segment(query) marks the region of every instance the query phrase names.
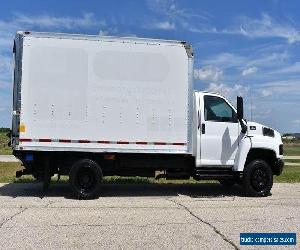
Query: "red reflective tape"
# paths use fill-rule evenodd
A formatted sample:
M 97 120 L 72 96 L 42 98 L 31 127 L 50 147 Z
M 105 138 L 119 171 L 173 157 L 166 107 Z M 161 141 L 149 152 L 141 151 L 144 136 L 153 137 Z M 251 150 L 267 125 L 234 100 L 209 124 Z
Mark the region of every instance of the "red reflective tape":
M 51 139 L 47 139 L 43 138 L 44 139 L 38 139 L 39 142 L 51 142 Z
M 154 142 L 154 145 L 166 145 L 166 143 L 164 142 Z
M 129 142 L 125 141 L 117 141 L 117 144 L 129 144 Z
M 170 145 L 183 146 L 187 144 L 185 143 L 175 143 L 157 142 L 150 142 L 142 141 L 139 141 L 135 142 L 131 142 L 138 145 L 145 145 L 149 144 L 160 145 Z M 112 143 L 121 144 L 130 144 L 130 142 L 126 141 L 119 141 L 115 142 L 107 141 L 102 140 L 104 141 L 97 141 L 97 143 L 102 144 L 108 144 Z M 58 142 L 65 143 L 70 143 L 73 141 L 70 139 L 59 139 Z M 34 139 L 24 138 L 20 138 L 19 141 L 22 142 L 32 142 L 33 140 Z M 52 142 L 52 139 L 44 138 L 40 139 L 37 140 L 40 142 Z M 89 140 L 79 140 L 76 142 L 81 143 L 91 143 L 91 141 Z
M 136 144 L 141 145 L 147 145 L 149 143 L 147 142 L 136 142 Z
M 71 143 L 71 140 L 69 139 L 59 139 L 59 142 L 66 143 Z
M 19 141 L 22 142 L 32 142 L 32 139 L 24 138 L 20 138 Z
M 104 144 L 109 144 L 111 142 L 109 141 L 97 141 L 97 143 Z
M 90 143 L 90 141 L 88 140 L 78 140 L 79 143 Z

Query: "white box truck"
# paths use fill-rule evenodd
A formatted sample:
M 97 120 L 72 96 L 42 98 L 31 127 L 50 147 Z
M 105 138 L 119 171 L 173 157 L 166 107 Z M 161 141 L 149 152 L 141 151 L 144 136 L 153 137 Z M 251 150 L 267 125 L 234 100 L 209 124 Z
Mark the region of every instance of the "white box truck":
M 269 194 L 273 183 L 273 175 L 280 175 L 283 167 L 283 148 L 280 134 L 272 129 L 262 125 L 244 120 L 242 98 L 238 97 L 237 110 L 220 94 L 193 91 L 193 54 L 191 46 L 187 42 L 136 38 L 125 38 L 29 32 L 17 32 L 14 42 L 13 53 L 14 57 L 13 104 L 11 143 L 14 155 L 20 159 L 24 166 L 24 170 L 17 171 L 16 175 L 30 174 L 48 186 L 52 175 L 68 175 L 71 187 L 77 197 L 86 198 L 96 197 L 100 190 L 102 177 L 111 175 L 155 177 L 157 171 L 163 173 L 156 177 L 187 179 L 191 177 L 197 180 L 208 179 L 219 180 L 222 185 L 230 186 L 236 183 L 243 185 L 247 194 L 253 196 L 264 196 Z

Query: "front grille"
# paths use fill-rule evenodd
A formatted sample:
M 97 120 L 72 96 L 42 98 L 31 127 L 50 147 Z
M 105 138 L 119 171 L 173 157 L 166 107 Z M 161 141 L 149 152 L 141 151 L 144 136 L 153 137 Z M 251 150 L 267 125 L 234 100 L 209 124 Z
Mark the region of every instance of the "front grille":
M 264 127 L 263 128 L 263 135 L 265 136 L 274 137 L 274 130 L 270 128 Z
M 283 148 L 283 144 L 279 145 L 279 154 L 282 155 L 283 155 L 284 149 Z

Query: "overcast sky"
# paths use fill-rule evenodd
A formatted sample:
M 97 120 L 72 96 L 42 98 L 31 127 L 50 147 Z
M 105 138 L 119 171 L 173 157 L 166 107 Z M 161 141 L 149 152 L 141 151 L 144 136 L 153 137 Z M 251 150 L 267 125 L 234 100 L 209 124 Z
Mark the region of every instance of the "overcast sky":
M 1 2 L 0 15 L 0 126 L 9 127 L 11 123 L 12 83 L 11 79 L 12 51 L 12 44 L 14 35 L 17 30 L 26 30 L 77 33 L 122 36 L 132 36 L 184 40 L 192 44 L 195 54 L 194 84 L 196 90 L 207 90 L 221 93 L 227 97 L 235 103 L 235 95 L 241 95 L 245 96 L 245 110 L 247 118 L 250 119 L 250 96 L 252 96 L 252 108 L 253 120 L 270 126 L 282 132 L 300 132 L 300 1 L 282 1 L 278 0 L 268 1 L 216 1 L 212 0 L 200 1 L 151 0 L 147 1 L 136 0 L 118 1 L 113 0 L 103 1 L 62 1 L 37 1 L 33 0 L 21 1 L 10 0 Z

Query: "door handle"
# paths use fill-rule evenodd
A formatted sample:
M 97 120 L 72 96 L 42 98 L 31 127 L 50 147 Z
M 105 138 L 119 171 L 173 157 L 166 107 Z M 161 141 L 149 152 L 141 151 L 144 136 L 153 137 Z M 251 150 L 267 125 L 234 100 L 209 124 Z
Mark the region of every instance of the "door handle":
M 197 120 L 198 124 L 198 131 L 200 128 L 200 112 L 198 110 L 198 122 Z
M 202 123 L 201 128 L 201 133 L 204 134 L 205 134 L 205 123 Z

